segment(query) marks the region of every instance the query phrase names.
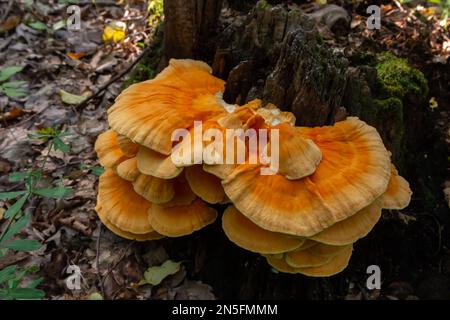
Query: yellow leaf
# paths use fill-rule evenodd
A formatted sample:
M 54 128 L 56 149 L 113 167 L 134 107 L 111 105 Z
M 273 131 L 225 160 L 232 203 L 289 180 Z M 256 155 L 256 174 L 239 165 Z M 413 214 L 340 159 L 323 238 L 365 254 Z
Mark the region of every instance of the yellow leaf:
M 86 98 L 87 97 L 83 96 L 72 94 L 61 89 L 59 92 L 62 100 L 64 103 L 69 104 L 76 105 L 82 103 Z
M 436 97 L 432 97 L 429 101 L 429 106 L 432 110 L 438 107 L 438 104 L 435 98 Z
M 175 262 L 170 260 L 166 260 L 162 265 L 158 266 L 151 267 L 146 270 L 144 274 L 144 279 L 140 283 L 141 285 L 146 284 L 157 285 L 161 283 L 165 278 L 178 272 L 180 268 L 181 262 Z
M 105 43 L 110 42 L 121 42 L 125 37 L 126 24 L 124 22 L 118 21 L 113 21 L 108 25 L 104 28 L 102 38 Z

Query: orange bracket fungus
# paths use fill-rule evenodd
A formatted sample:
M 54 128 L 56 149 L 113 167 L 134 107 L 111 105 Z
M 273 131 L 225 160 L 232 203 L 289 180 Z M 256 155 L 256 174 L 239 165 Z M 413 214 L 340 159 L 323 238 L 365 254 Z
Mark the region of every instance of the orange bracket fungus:
M 330 126 L 314 127 L 297 127 L 292 113 L 282 111 L 272 104 L 264 104 L 258 99 L 241 106 L 225 103 L 222 99 L 225 83 L 211 74 L 211 67 L 200 61 L 171 59 L 168 67 L 153 79 L 133 85 L 121 93 L 108 111 L 108 121 L 111 128 L 97 137 L 95 147 L 100 163 L 107 169 L 100 177 L 96 210 L 100 219 L 108 229 L 122 237 L 139 241 L 154 240 L 164 237 L 186 236 L 214 222 L 219 214 L 211 205 L 231 203 L 221 217 L 223 230 L 227 238 L 241 248 L 263 255 L 272 267 L 278 271 L 316 277 L 330 276 L 340 272 L 348 265 L 355 243 L 371 231 L 382 215 L 382 209 L 402 210 L 409 204 L 412 193 L 406 180 L 399 175 L 377 130 L 354 116 Z

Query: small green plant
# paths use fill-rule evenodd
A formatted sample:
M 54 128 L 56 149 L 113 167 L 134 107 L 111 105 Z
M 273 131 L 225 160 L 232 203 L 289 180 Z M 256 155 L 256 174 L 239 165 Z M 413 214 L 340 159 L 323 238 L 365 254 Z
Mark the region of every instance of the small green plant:
M 49 155 L 52 150 L 59 150 L 66 153 L 70 151 L 70 146 L 63 141 L 63 137 L 69 136 L 69 132 L 56 130 L 52 128 L 46 128 L 29 135 L 30 138 L 44 141 L 48 143 L 48 149 L 42 161 L 38 167 L 24 172 L 14 172 L 10 174 L 9 179 L 12 182 L 22 182 L 24 186 L 23 190 L 4 192 L 0 193 L 0 200 L 16 200 L 6 211 L 3 217 L 7 220 L 6 225 L 0 234 L 0 258 L 6 255 L 9 250 L 23 251 L 27 252 L 39 249 L 41 245 L 38 241 L 30 239 L 13 239 L 17 234 L 27 226 L 31 219 L 31 213 L 22 210 L 27 201 L 33 197 L 58 198 L 62 198 L 71 194 L 72 189 L 60 185 L 46 186 L 42 186 L 43 178 L 42 172 Z M 42 277 L 34 280 L 23 286 L 22 281 L 25 275 L 37 272 L 40 268 L 37 266 L 28 267 L 20 271 L 17 265 L 11 265 L 0 270 L 0 299 L 38 299 L 43 298 L 45 294 L 43 291 L 35 288 L 41 283 Z
M 10 66 L 12 67 L 7 67 L 1 70 L 0 71 L 0 94 L 4 94 L 10 97 L 21 97 L 26 95 L 27 91 L 25 87 L 27 81 L 6 81 L 14 75 L 22 71 L 24 67 L 14 66 Z
M 149 16 L 148 20 L 148 24 L 149 26 L 153 26 L 158 22 L 161 20 L 163 13 L 164 9 L 163 4 L 163 0 L 150 0 L 148 3 L 147 9 Z
M 100 176 L 103 172 L 104 174 L 105 168 L 101 166 L 89 166 L 84 163 L 82 163 L 80 164 L 80 168 L 81 170 L 85 170 L 89 173 L 91 173 L 97 176 Z

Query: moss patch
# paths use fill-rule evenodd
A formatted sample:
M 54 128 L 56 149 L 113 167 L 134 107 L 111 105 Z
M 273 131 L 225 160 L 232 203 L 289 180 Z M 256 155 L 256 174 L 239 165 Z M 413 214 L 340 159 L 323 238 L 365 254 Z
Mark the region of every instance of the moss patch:
M 399 58 L 388 52 L 377 55 L 377 63 L 375 67 L 377 71 L 377 77 L 382 89 L 386 95 L 403 99 L 408 94 L 412 94 L 416 96 L 426 97 L 428 93 L 428 88 L 427 81 L 422 73 L 409 65 L 406 59 Z

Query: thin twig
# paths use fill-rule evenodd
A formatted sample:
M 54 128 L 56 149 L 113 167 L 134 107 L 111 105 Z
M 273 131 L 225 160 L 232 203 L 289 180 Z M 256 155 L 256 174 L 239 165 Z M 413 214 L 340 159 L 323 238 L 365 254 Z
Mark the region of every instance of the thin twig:
M 101 275 L 100 274 L 100 266 L 99 262 L 100 250 L 100 241 L 102 234 L 102 227 L 103 227 L 102 223 L 100 223 L 99 228 L 99 233 L 96 244 L 96 268 L 97 276 L 98 280 L 102 295 L 102 297 L 105 297 L 104 292 L 104 287 Z
M 78 105 L 76 107 L 77 109 L 81 109 L 85 107 L 93 98 L 97 97 L 106 89 L 113 83 L 120 79 L 132 69 L 142 58 L 148 51 L 150 47 L 148 47 L 142 51 L 139 55 L 133 62 L 117 75 L 111 79 L 106 83 L 99 88 L 96 92 L 91 95 L 86 99 Z

